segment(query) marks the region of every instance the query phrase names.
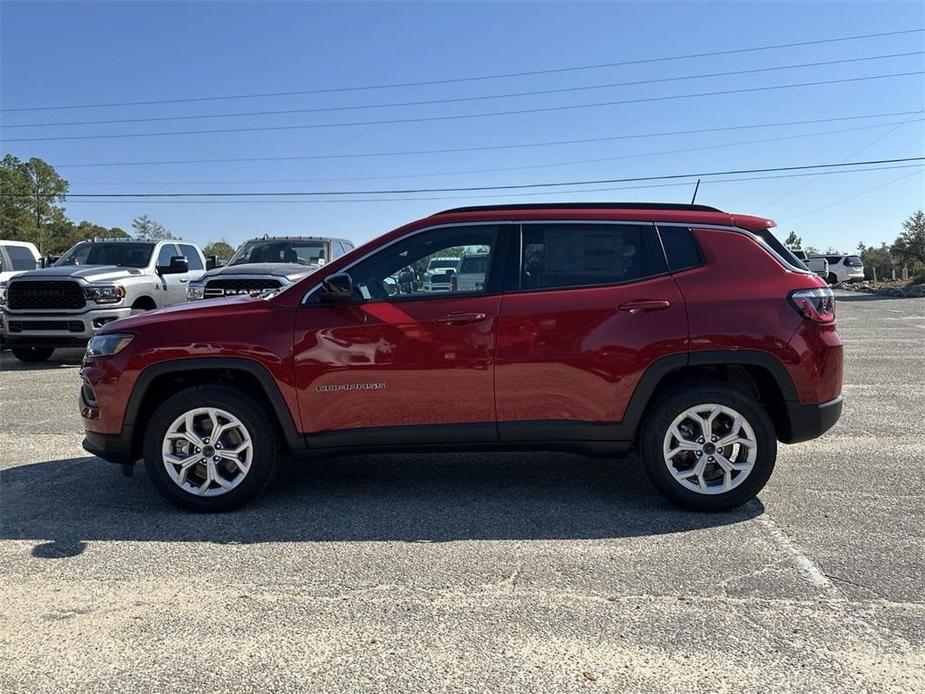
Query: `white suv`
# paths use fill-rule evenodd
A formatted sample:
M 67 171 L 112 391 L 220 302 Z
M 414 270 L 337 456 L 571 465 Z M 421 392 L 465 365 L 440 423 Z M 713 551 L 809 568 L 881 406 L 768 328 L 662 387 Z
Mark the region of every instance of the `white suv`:
M 842 282 L 851 282 L 860 281 L 865 278 L 864 267 L 863 262 L 859 256 L 855 255 L 827 255 L 825 256 L 817 256 L 825 259 L 828 263 L 828 270 L 827 281 L 831 284 Z

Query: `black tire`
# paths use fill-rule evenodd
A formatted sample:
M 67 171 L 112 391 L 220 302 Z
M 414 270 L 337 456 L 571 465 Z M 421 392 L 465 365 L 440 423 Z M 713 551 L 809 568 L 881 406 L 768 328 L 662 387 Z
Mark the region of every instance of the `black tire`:
M 195 386 L 176 393 L 161 404 L 150 419 L 144 433 L 143 454 L 146 471 L 153 485 L 166 499 L 180 507 L 200 512 L 219 512 L 234 509 L 249 501 L 265 489 L 272 479 L 279 451 L 279 444 L 275 428 L 258 403 L 238 389 L 227 386 Z M 215 407 L 225 411 L 237 418 L 245 428 L 253 443 L 253 457 L 244 479 L 233 489 L 217 496 L 197 496 L 183 489 L 170 478 L 162 458 L 162 442 L 169 427 L 180 416 L 194 408 Z
M 51 357 L 54 351 L 54 347 L 29 347 L 15 346 L 10 349 L 14 356 L 20 361 L 30 363 L 37 363 L 46 361 Z
M 665 394 L 648 410 L 639 441 L 644 466 L 649 477 L 658 490 L 672 502 L 687 509 L 702 511 L 723 511 L 735 508 L 754 498 L 764 487 L 771 475 L 776 460 L 777 442 L 775 431 L 769 416 L 760 404 L 746 393 L 725 383 L 705 383 L 679 386 Z M 668 470 L 663 450 L 664 439 L 673 421 L 687 409 L 706 403 L 713 403 L 729 407 L 741 414 L 754 431 L 757 453 L 752 469 L 739 485 L 726 492 L 710 495 L 698 493 L 683 486 Z
M 836 275 L 833 273 L 829 273 L 827 277 L 827 282 L 829 285 L 833 285 L 838 283 L 838 279 Z

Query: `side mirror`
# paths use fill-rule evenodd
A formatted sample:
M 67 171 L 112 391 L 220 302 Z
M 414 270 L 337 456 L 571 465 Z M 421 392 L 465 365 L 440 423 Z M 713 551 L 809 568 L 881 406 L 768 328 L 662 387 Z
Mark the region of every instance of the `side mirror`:
M 215 269 L 218 265 L 218 257 L 215 255 L 206 256 L 206 269 L 209 270 Z
M 176 274 L 187 273 L 189 270 L 189 263 L 186 257 L 182 256 L 172 256 L 170 262 L 170 264 L 166 266 L 156 266 L 156 272 L 161 275 L 170 274 Z
M 353 284 L 352 279 L 348 273 L 336 273 L 329 276 L 322 281 L 323 292 L 319 296 L 323 303 L 338 303 L 349 302 L 353 297 Z

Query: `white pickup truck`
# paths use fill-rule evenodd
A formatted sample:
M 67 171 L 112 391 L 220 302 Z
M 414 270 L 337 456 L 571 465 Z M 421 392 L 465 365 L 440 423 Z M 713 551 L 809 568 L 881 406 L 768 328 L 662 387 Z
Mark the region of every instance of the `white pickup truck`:
M 154 241 L 127 239 L 95 239 L 77 243 L 51 267 L 13 276 L 0 296 L 4 336 L 16 358 L 30 362 L 45 361 L 60 347 L 82 347 L 106 323 L 143 311 L 185 302 L 188 282 L 199 278 L 205 273 L 205 259 L 200 249 L 192 244 L 176 240 Z

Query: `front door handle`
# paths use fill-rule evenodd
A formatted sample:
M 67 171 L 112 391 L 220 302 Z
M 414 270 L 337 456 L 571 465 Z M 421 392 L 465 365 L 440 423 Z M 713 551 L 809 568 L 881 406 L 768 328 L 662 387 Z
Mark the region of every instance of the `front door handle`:
M 634 314 L 668 309 L 671 305 L 669 301 L 665 300 L 637 300 L 624 303 L 618 306 L 618 310 L 627 312 Z
M 188 278 L 179 278 L 179 282 L 183 283 L 187 283 L 189 281 Z
M 484 320 L 487 314 L 474 312 L 461 312 L 459 313 L 453 313 L 437 318 L 436 322 L 440 324 L 449 325 L 460 325 L 478 322 Z

